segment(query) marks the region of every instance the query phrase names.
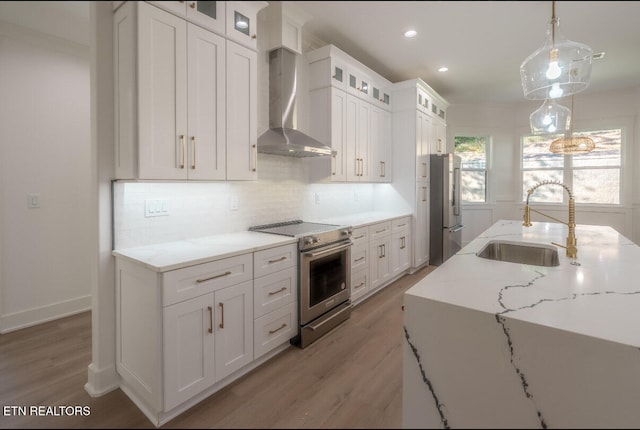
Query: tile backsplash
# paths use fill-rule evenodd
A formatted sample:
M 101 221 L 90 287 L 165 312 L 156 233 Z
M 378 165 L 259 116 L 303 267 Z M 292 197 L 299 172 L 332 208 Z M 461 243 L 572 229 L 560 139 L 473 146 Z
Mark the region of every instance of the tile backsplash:
M 390 205 L 402 211 L 404 203 L 390 184 L 353 184 L 309 183 L 309 160 L 260 154 L 258 162 L 259 180 L 247 182 L 134 182 L 118 181 L 114 183 L 114 248 L 120 249 L 225 233 L 246 231 L 250 226 L 297 219 L 308 221 L 337 216 L 377 210 L 389 210 Z M 166 213 L 145 211 L 145 200 L 148 205 L 162 206 Z

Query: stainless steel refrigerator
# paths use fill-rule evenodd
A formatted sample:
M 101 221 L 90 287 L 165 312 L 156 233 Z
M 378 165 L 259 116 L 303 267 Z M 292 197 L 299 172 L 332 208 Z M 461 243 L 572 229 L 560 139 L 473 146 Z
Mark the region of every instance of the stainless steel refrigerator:
M 461 158 L 452 154 L 435 154 L 430 156 L 430 241 L 429 264 L 434 265 L 439 265 L 460 250 L 462 245 L 462 229 L 460 179 Z

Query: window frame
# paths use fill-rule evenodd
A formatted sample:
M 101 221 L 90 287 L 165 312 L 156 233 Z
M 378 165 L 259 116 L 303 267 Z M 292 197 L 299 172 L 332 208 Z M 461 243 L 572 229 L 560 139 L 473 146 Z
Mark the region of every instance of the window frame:
M 479 133 L 455 132 L 453 138 L 454 143 L 453 148 L 454 149 L 453 154 L 457 155 L 455 148 L 455 141 L 457 137 L 485 138 L 485 169 L 464 169 L 461 164 L 461 173 L 465 171 L 478 172 L 484 172 L 485 182 L 485 197 L 483 202 L 477 202 L 462 200 L 461 205 L 477 206 L 484 205 L 488 205 L 492 203 L 491 197 L 492 193 L 490 185 L 491 155 L 492 137 L 491 133 Z
M 625 207 L 625 202 L 627 202 L 627 186 L 628 180 L 627 155 L 628 125 L 623 121 L 615 121 L 617 122 L 592 123 L 588 126 L 574 129 L 576 134 L 610 130 L 620 130 L 620 163 L 616 166 L 596 166 L 574 167 L 573 160 L 573 155 L 569 154 L 563 156 L 563 168 L 545 168 L 525 169 L 523 165 L 524 161 L 524 139 L 533 135 L 528 128 L 520 134 L 519 155 L 519 165 L 520 175 L 519 186 L 520 204 L 524 204 L 526 200 L 526 194 L 524 188 L 524 172 L 534 170 L 562 170 L 562 182 L 565 184 L 573 191 L 574 187 L 573 182 L 574 171 L 597 168 L 598 169 L 619 169 L 619 194 L 618 199 L 619 203 L 593 203 L 575 202 L 576 205 L 584 208 L 610 208 L 619 209 Z M 566 192 L 562 192 L 562 202 L 544 202 L 536 201 L 535 205 L 552 206 L 567 206 L 569 198 Z

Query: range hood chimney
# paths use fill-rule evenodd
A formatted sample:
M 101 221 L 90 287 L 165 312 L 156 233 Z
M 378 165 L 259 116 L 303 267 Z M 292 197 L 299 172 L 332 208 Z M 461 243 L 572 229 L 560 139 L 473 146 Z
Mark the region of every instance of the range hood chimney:
M 330 147 L 298 130 L 297 115 L 297 87 L 299 82 L 297 74 L 297 53 L 293 51 L 299 46 L 288 49 L 280 39 L 275 45 L 279 47 L 269 51 L 269 129 L 258 138 L 257 149 L 259 153 L 296 157 L 306 157 L 329 156 L 335 153 Z M 282 12 L 282 2 L 274 2 L 279 9 L 275 9 L 277 14 Z M 290 27 L 284 27 L 283 33 L 291 34 Z M 282 25 L 286 20 L 280 17 L 278 24 Z

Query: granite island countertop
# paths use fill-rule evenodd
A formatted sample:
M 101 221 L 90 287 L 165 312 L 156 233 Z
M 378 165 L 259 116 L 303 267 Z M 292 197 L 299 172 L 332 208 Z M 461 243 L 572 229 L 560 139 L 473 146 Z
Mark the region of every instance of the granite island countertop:
M 567 257 L 563 248 L 558 247 L 560 266 L 546 267 L 483 259 L 475 255 L 491 240 L 496 239 L 549 245 L 553 242 L 564 244 L 569 229 L 565 224 L 537 222 L 531 227 L 523 227 L 521 221 L 501 220 L 485 231 L 411 289 L 405 294 L 413 295 L 512 318 L 640 347 L 640 295 L 640 247 L 610 227 L 582 225 L 576 227 L 578 254 L 575 260 Z
M 640 428 L 640 282 L 640 248 L 610 227 L 576 225 L 577 259 L 568 258 L 564 249 L 558 248 L 559 266 L 548 267 L 491 260 L 476 255 L 489 241 L 530 242 L 548 245 L 552 242 L 564 244 L 569 229 L 565 224 L 534 222 L 533 227 L 523 227 L 521 221 L 500 220 L 408 290 L 404 296 L 403 370 L 403 428 Z

